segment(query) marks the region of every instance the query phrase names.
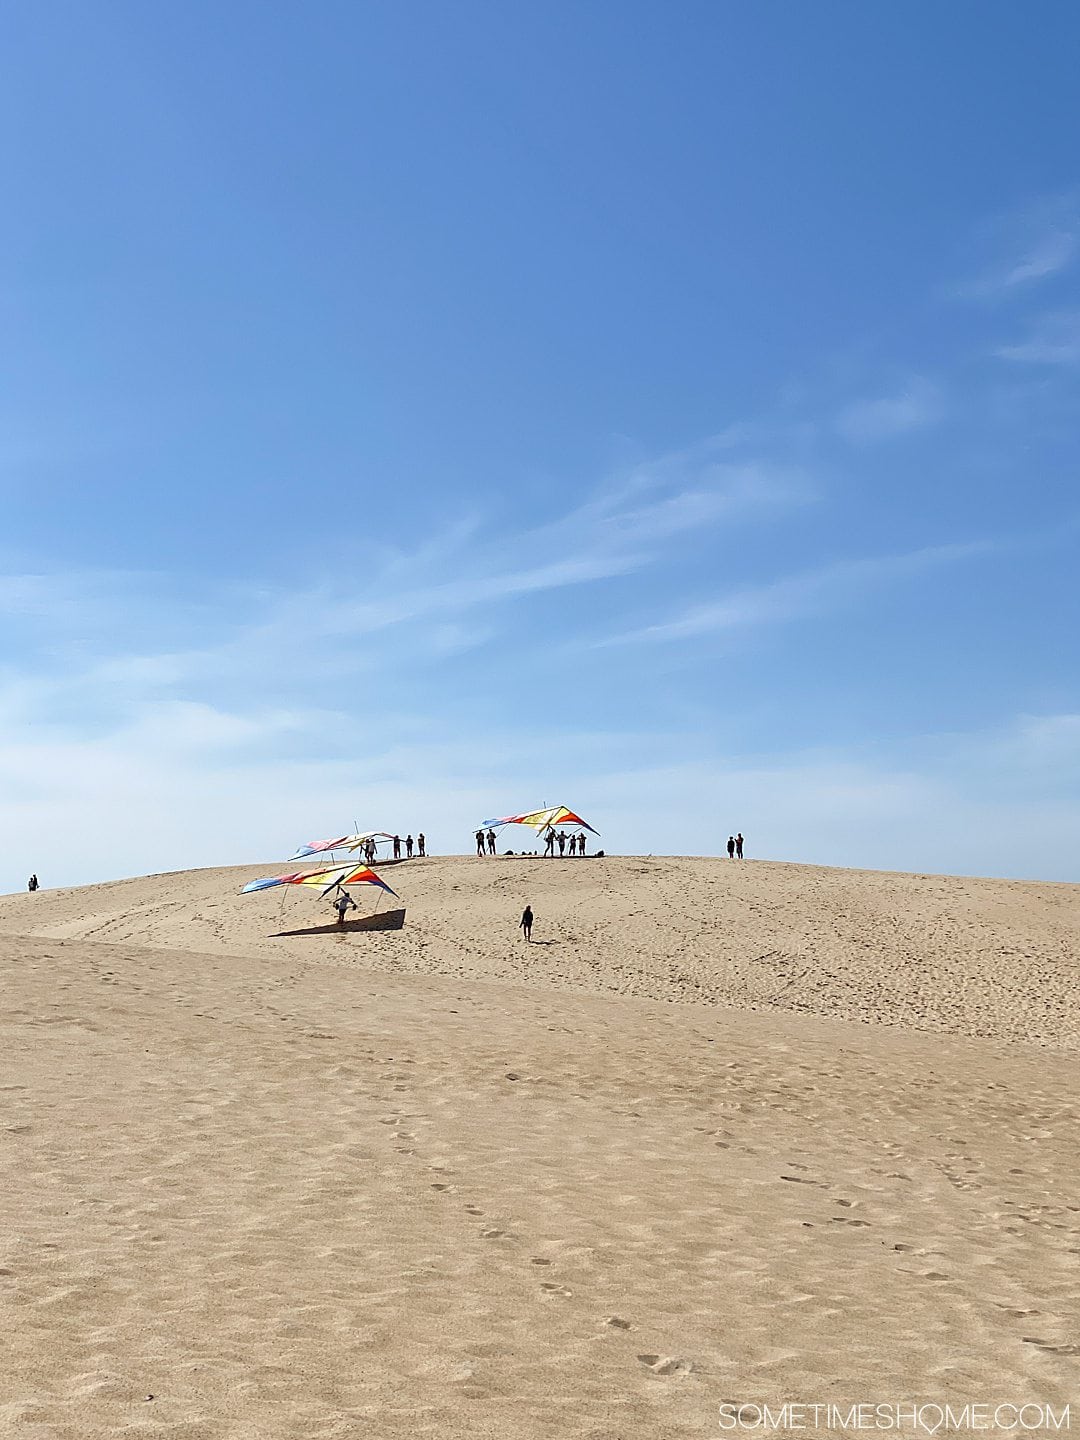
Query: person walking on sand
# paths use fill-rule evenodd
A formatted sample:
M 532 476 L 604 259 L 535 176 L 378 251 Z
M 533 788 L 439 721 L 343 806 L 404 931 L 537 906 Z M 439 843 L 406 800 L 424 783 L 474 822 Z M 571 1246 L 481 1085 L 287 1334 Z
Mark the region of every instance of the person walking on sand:
M 419 858 L 425 858 L 426 854 L 426 841 L 423 832 L 419 832 L 417 839 L 418 853 Z
M 333 906 L 337 912 L 337 924 L 342 927 L 346 922 L 346 914 L 349 908 L 357 908 L 353 899 L 347 890 L 342 889 L 339 895 L 333 902 Z
M 728 858 L 733 860 L 735 853 L 735 840 L 733 836 L 729 836 L 727 847 Z
M 406 847 L 406 854 L 407 858 L 412 858 L 413 854 L 414 842 L 411 833 L 407 835 L 405 843 Z
M 735 843 L 736 845 L 736 857 L 741 860 L 744 858 L 744 838 L 741 832 L 739 832 L 736 837 Z
M 479 829 L 475 832 L 475 836 L 477 851 L 477 856 L 482 858 L 485 854 L 485 833 L 483 829 Z
M 531 942 L 531 933 L 533 921 L 533 914 L 531 906 L 527 905 L 524 910 L 521 918 L 520 925 L 526 942 Z
M 33 893 L 39 889 L 39 882 L 35 872 L 30 877 L 28 883 L 28 892 Z
M 486 836 L 488 853 L 491 857 L 496 855 L 496 835 L 493 829 L 489 829 Z
M 554 857 L 555 833 L 553 827 L 549 827 L 545 835 L 545 844 L 544 857 Z
M 399 835 L 395 834 L 392 841 L 393 853 L 393 858 L 396 860 L 400 860 L 401 856 L 401 840 Z

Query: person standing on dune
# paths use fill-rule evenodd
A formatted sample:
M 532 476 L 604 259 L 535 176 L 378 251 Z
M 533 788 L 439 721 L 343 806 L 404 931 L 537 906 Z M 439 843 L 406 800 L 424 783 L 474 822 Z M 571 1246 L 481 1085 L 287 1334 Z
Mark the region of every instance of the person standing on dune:
M 39 889 L 39 882 L 35 872 L 30 877 L 28 883 L 28 892 L 33 893 Z
M 735 840 L 733 836 L 729 836 L 727 847 L 728 858 L 733 859 L 735 855 Z
M 533 921 L 533 914 L 531 906 L 527 905 L 524 910 L 520 923 L 526 943 L 531 941 L 531 932 Z
M 492 856 L 496 855 L 496 835 L 493 829 L 489 829 L 487 833 L 487 844 L 488 854 Z
M 405 844 L 406 846 L 406 854 L 407 858 L 412 858 L 413 854 L 414 842 L 411 833 L 407 835 Z
M 475 832 L 475 836 L 477 851 L 477 856 L 483 858 L 486 852 L 485 845 L 485 833 L 483 829 L 479 829 Z
M 426 852 L 426 841 L 424 833 L 420 832 L 417 837 L 418 855 L 419 858 L 425 858 Z
M 545 834 L 545 844 L 544 857 L 554 857 L 555 833 L 554 828 L 550 826 Z
M 744 838 L 741 832 L 739 832 L 736 837 L 735 843 L 736 845 L 736 855 L 738 859 L 742 860 L 744 857 L 743 849 L 744 845 Z

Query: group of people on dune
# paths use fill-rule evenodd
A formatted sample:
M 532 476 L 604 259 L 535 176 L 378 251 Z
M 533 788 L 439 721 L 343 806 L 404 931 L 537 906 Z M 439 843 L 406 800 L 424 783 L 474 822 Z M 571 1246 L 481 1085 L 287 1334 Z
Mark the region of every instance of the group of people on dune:
M 426 858 L 426 839 L 424 833 L 420 831 L 415 842 L 411 833 L 407 835 L 404 844 L 406 858 L 413 858 L 415 852 L 418 858 Z M 365 860 L 369 866 L 373 865 L 377 856 L 376 842 L 370 836 L 364 843 L 362 850 Z M 400 860 L 402 856 L 402 841 L 400 836 L 396 834 L 392 838 L 392 851 L 394 860 Z
M 559 856 L 563 857 L 567 854 L 581 856 L 586 855 L 586 836 L 584 832 L 567 834 L 549 826 L 544 835 L 545 842 L 544 857 L 554 857 L 557 846 Z M 485 832 L 482 828 L 475 831 L 476 851 L 477 857 L 496 856 L 496 834 L 492 828 Z

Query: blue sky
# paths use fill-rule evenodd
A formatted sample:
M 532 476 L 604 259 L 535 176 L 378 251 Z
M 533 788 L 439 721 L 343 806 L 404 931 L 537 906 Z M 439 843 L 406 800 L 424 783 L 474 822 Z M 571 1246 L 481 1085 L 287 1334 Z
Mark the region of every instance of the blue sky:
M 33 867 L 47 884 L 285 855 L 296 842 L 352 825 L 427 832 L 433 851 L 461 851 L 480 817 L 549 802 L 577 806 L 615 851 L 715 853 L 741 827 L 753 855 L 836 864 L 1076 879 L 1080 844 L 1080 732 L 1076 584 L 1080 512 L 1080 112 L 1074 80 L 1080 17 L 1073 6 L 791 4 L 118 4 L 9 6 L 0 22 L 0 500 L 0 889 L 20 888 Z

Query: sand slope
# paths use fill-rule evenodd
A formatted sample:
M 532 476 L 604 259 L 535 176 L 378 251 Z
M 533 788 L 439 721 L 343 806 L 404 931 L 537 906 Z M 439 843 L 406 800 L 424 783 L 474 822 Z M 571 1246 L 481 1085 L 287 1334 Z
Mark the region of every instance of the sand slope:
M 1080 1248 L 1074 998 L 1076 890 L 688 860 L 623 862 L 434 861 L 395 872 L 410 915 L 402 932 L 269 942 L 279 903 L 231 894 L 253 870 L 205 872 L 0 900 L 4 1177 L 0 1187 L 0 1287 L 8 1362 L 0 1373 L 0 1431 L 24 1437 L 589 1437 L 593 1440 L 716 1437 L 725 1400 L 1069 1402 L 1078 1399 Z M 523 894 L 537 909 L 540 944 L 527 953 L 512 933 Z M 829 981 L 795 976 L 789 995 L 768 952 L 809 968 L 819 952 Z M 1035 975 L 1059 998 L 1029 1035 L 1039 1015 Z M 888 1026 L 794 1012 L 811 1006 Z
M 380 969 L 515 981 L 660 1000 L 789 1011 L 1077 1049 L 1080 1041 L 1080 886 L 929 876 L 694 858 L 620 858 L 552 861 L 502 858 L 486 861 L 461 857 L 408 862 L 382 870 L 408 907 L 408 926 L 401 936 L 350 938 L 336 945 L 270 938 L 277 931 L 334 917 L 310 891 L 274 891 L 238 898 L 246 880 L 290 868 L 280 863 L 154 876 L 71 890 L 0 898 L 0 931 L 302 960 L 326 959 Z M 519 944 L 516 924 L 527 901 L 536 913 L 535 947 Z M 360 890 L 357 897 L 373 908 L 377 898 Z

